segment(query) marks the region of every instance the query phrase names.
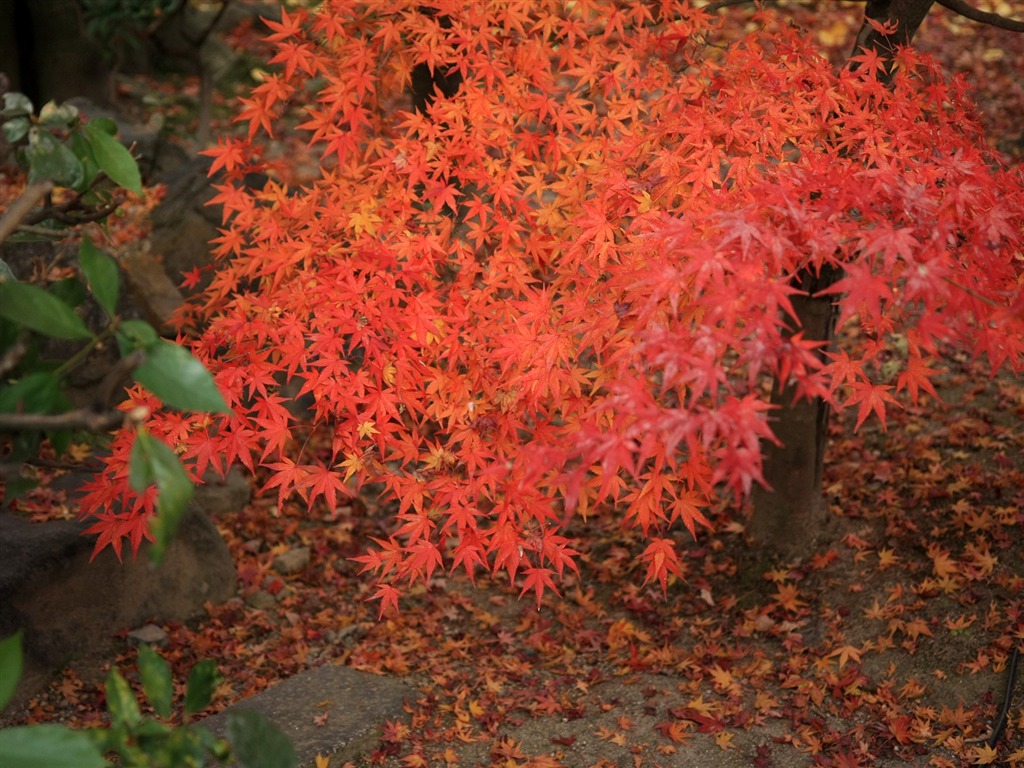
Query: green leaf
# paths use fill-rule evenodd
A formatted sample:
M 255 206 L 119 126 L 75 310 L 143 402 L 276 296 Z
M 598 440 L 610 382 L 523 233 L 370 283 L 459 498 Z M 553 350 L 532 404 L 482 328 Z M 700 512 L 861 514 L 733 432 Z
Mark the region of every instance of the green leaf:
M 116 136 L 118 130 L 116 122 L 112 119 L 108 117 L 96 117 L 90 119 L 89 124 L 94 128 L 92 129 L 102 131 L 112 137 Z
M 143 689 L 154 710 L 163 718 L 168 718 L 171 713 L 173 690 L 170 670 L 166 661 L 148 645 L 144 644 L 139 647 L 138 663 Z
M 95 159 L 92 148 L 81 129 L 71 132 L 70 139 L 70 148 L 83 165 L 83 180 L 81 185 L 75 188 L 79 191 L 84 192 L 90 189 L 100 172 L 99 166 Z
M 78 157 L 67 147 L 50 134 L 37 128 L 32 128 L 29 135 L 29 145 L 25 150 L 25 156 L 29 164 L 29 182 L 34 182 L 49 179 L 61 186 L 72 188 L 77 187 L 84 179 L 84 169 Z
M 119 142 L 103 130 L 103 127 L 89 123 L 84 126 L 85 135 L 92 149 L 93 155 L 101 170 L 105 172 L 110 179 L 121 186 L 137 194 L 142 195 L 141 179 L 137 163 L 128 150 Z
M 2 259 L 0 259 L 0 282 L 16 281 L 16 277 L 6 262 Z
M 68 277 L 55 281 L 46 289 L 50 294 L 70 307 L 74 308 L 83 304 L 88 294 L 86 287 L 80 279 L 76 276 L 68 276 Z
M 31 126 L 30 120 L 26 117 L 16 117 L 4 123 L 2 127 L 4 138 L 12 144 L 17 143 L 27 135 Z
M 0 315 L 12 321 L 48 336 L 67 339 L 90 339 L 93 335 L 69 306 L 41 288 L 30 284 L 19 282 L 2 282 L 0 286 Z
M 74 731 L 66 727 L 52 724 L 43 724 L 0 730 L 0 765 L 4 768 L 53 768 L 57 766 L 72 766 L 76 768 L 102 768 L 108 764 L 87 733 Z
M 94 245 L 86 235 L 82 241 L 79 251 L 80 266 L 92 292 L 101 306 L 111 318 L 115 316 L 119 296 L 120 284 L 120 272 L 116 263 L 113 259 Z
M 3 488 L 2 500 L 0 498 L 0 510 L 6 509 L 17 499 L 23 496 L 31 490 L 39 486 L 39 481 L 35 478 L 19 475 L 6 478 Z M 35 451 L 28 451 L 29 455 Z M 0 709 L 2 709 L 2 704 L 0 704 Z
M 212 700 L 215 691 L 222 679 L 221 675 L 213 661 L 208 659 L 198 662 L 192 669 L 188 678 L 185 699 L 185 712 L 190 715 L 200 712 L 207 708 Z
M 155 540 L 150 555 L 152 562 L 158 563 L 177 530 L 194 490 L 192 483 L 174 452 L 167 445 L 140 429 L 131 450 L 129 469 L 129 483 L 134 490 L 140 493 L 154 483 L 157 487 L 156 515 L 150 522 L 150 530 Z
M 146 360 L 134 371 L 134 378 L 162 401 L 165 405 L 182 410 L 204 411 L 226 413 L 228 409 L 209 372 L 192 354 L 180 346 L 164 340 L 147 349 Z
M 3 94 L 3 107 L 0 116 L 7 117 L 32 115 L 33 110 L 33 106 L 28 97 L 21 93 L 10 91 Z
M 39 115 L 39 123 L 44 126 L 49 127 L 54 127 L 66 129 L 72 127 L 79 116 L 79 111 L 74 105 L 68 104 L 57 105 L 54 101 L 50 101 L 41 108 Z
M 118 327 L 116 336 L 121 354 L 124 358 L 139 349 L 147 349 L 157 344 L 160 338 L 155 329 L 146 321 L 129 319 L 121 322 Z
M 240 768 L 295 768 L 297 762 L 294 748 L 286 736 L 270 721 L 260 713 L 250 710 L 234 710 L 229 712 L 227 718 L 226 737 L 232 748 L 234 757 Z
M 0 642 L 0 712 L 4 708 L 13 696 L 22 673 L 22 661 L 21 633 L 19 632 L 1 641 Z
M 225 740 L 218 738 L 211 733 L 208 728 L 201 725 L 190 725 L 189 727 L 204 749 L 210 753 L 220 762 L 227 762 L 231 757 L 230 746 Z
M 66 409 L 68 402 L 60 392 L 60 381 L 53 373 L 44 371 L 29 374 L 10 384 L 5 384 L 0 390 L 0 413 L 26 413 L 47 414 L 56 413 Z
M 140 712 L 136 701 L 128 684 L 116 669 L 111 669 L 106 679 L 105 686 L 107 705 L 111 715 L 111 720 L 114 725 L 123 725 L 129 728 L 137 727 L 141 720 Z

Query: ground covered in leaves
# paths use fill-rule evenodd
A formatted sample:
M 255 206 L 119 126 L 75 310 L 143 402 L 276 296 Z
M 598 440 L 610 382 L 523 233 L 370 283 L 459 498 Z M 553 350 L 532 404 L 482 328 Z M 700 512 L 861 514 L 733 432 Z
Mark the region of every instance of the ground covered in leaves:
M 222 708 L 309 667 L 332 663 L 403 678 L 418 690 L 402 720 L 382 723 L 381 740 L 358 764 L 392 766 L 744 766 L 748 767 L 1024 764 L 1024 681 L 1019 683 L 1005 738 L 994 751 L 983 742 L 1002 702 L 1009 657 L 1024 635 L 1024 385 L 1007 377 L 988 384 L 984 375 L 956 365 L 942 387 L 943 402 L 890 412 L 887 432 L 870 422 L 853 436 L 852 413 L 836 420 L 828 455 L 827 488 L 833 515 L 819 548 L 794 563 L 761 573 L 748 568 L 755 556 L 743 538 L 743 516 L 719 512 L 714 532 L 687 546 L 685 582 L 645 588 L 633 559 L 643 546 L 613 519 L 592 519 L 576 531 L 587 548 L 579 579 L 562 584 L 562 599 L 547 598 L 541 609 L 507 584 L 444 578 L 405 598 L 401 614 L 378 619 L 355 558 L 370 538 L 390 531 L 390 516 L 370 496 L 333 516 L 295 506 L 275 511 L 272 498 L 258 499 L 237 514 L 217 520 L 238 565 L 239 595 L 193 626 L 168 625 L 164 652 L 180 681 L 199 658 L 216 659 L 225 677 L 214 708 Z M 937 8 L 916 41 L 973 82 L 995 146 L 1019 157 L 1023 144 L 1018 118 L 1024 109 L 1020 36 L 971 24 Z M 103 669 L 73 663 L 16 718 L 90 725 L 101 718 Z M 862 4 L 843 4 L 845 12 L 815 17 L 813 4 L 792 4 L 797 22 L 811 28 L 838 61 L 848 52 Z M 125 641 L 123 654 L 110 662 L 133 677 L 135 652 Z M 323 702 L 324 724 L 345 702 Z
M 213 657 L 225 675 L 215 707 L 224 707 L 309 667 L 331 663 L 403 678 L 418 690 L 402 720 L 381 723 L 381 740 L 358 765 L 635 766 L 832 766 L 1024 764 L 1024 697 L 1017 693 L 1005 737 L 993 751 L 983 741 L 1001 705 L 1012 648 L 1024 642 L 1024 386 L 1007 378 L 988 385 L 965 369 L 946 378 L 943 402 L 893 412 L 887 433 L 868 425 L 853 437 L 845 418 L 837 420 L 828 458 L 827 483 L 833 519 L 820 547 L 797 562 L 763 573 L 750 572 L 751 548 L 744 542 L 742 520 L 722 514 L 714 532 L 689 545 L 684 582 L 645 588 L 632 558 L 643 548 L 635 533 L 611 521 L 592 520 L 578 531 L 589 548 L 579 580 L 563 584 L 562 599 L 547 598 L 542 608 L 504 583 L 442 579 L 406 599 L 401 613 L 378 620 L 354 558 L 366 540 L 387 530 L 390 518 L 370 501 L 342 510 L 335 521 L 288 506 L 275 518 L 271 500 L 257 499 L 241 512 L 218 521 L 238 564 L 240 594 L 194 626 L 166 625 L 169 640 L 163 650 L 181 681 L 194 661 Z M 96 723 L 102 710 L 101 671 L 72 665 L 25 710 L 30 719 Z M 116 666 L 132 674 L 135 652 L 126 643 Z M 323 702 L 322 723 L 345 702 Z

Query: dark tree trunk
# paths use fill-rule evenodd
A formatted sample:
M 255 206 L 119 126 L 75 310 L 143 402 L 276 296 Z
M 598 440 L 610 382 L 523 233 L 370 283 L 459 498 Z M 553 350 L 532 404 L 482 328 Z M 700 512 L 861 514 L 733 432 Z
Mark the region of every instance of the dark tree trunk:
M 773 390 L 772 402 L 776 407 L 773 429 L 781 445 L 766 444 L 763 475 L 771 490 L 756 485 L 753 494 L 754 513 L 748 528 L 750 536 L 765 558 L 772 560 L 792 560 L 810 552 L 823 529 L 827 518 L 827 507 L 822 494 L 822 480 L 829 411 L 828 405 L 819 398 L 794 400 L 796 392 L 793 384 Z M 807 340 L 831 342 L 836 316 L 834 295 L 814 296 L 840 278 L 840 271 L 831 268 L 819 275 L 804 271 L 795 282 L 804 295 L 793 296 L 792 303 L 802 331 Z
M 109 105 L 113 93 L 110 66 L 99 46 L 85 35 L 80 6 L 75 0 L 0 0 L 0 68 L 7 76 L 12 90 L 25 93 L 38 109 L 48 100 L 62 101 L 75 96 L 84 97 L 99 105 Z
M 747 529 L 757 553 L 754 569 L 767 562 L 792 561 L 812 552 L 825 533 L 828 518 L 822 480 L 830 408 L 821 399 L 793 401 L 794 387 L 786 386 L 773 392 L 772 402 L 775 406 L 773 429 L 782 446 L 766 444 L 763 471 L 770 490 L 757 486 L 752 494 L 753 514 Z M 909 45 L 935 0 L 868 0 L 865 12 L 866 19 L 858 35 L 852 55 L 865 50 L 874 50 L 890 61 L 897 47 Z M 841 278 L 838 269 L 819 275 L 807 271 L 800 273 L 794 281 L 806 295 L 794 298 L 793 303 L 801 330 L 807 339 L 831 343 L 835 319 L 834 296 L 814 297 L 817 293 Z M 884 35 L 869 24 L 867 20 L 896 25 L 896 31 Z

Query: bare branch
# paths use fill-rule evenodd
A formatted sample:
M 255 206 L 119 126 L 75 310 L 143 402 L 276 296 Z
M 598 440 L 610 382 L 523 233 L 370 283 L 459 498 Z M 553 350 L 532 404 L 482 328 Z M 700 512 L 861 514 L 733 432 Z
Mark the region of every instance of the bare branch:
M 998 14 L 984 11 L 973 7 L 964 0 L 936 0 L 940 5 L 968 19 L 995 27 L 1017 32 L 1024 32 L 1024 21 L 1015 20 Z
M 54 186 L 52 181 L 47 180 L 29 185 L 15 201 L 9 206 L 8 210 L 0 219 L 0 243 L 6 240 L 26 218 L 31 210 L 39 201 L 53 190 Z
M 0 376 L 6 375 L 9 371 L 14 370 L 21 361 L 28 349 L 27 342 L 28 334 L 23 330 L 11 345 L 0 358 Z
M 8 413 L 0 413 L 0 431 L 43 431 L 77 429 L 85 429 L 92 432 L 106 432 L 122 424 L 127 415 L 120 411 L 107 411 L 99 412 L 90 408 L 81 408 L 58 414 Z
M 120 359 L 107 373 L 97 391 L 94 401 L 93 410 L 101 411 L 110 408 L 114 402 L 115 392 L 117 388 L 129 375 L 134 369 L 141 365 L 145 358 L 145 353 L 141 350 L 137 350 L 126 357 Z

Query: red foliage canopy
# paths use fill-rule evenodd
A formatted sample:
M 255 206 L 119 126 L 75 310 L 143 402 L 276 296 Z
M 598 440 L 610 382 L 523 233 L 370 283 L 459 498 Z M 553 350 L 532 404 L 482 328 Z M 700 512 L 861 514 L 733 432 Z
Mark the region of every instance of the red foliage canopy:
M 200 332 L 194 351 L 209 365 L 235 414 L 221 419 L 157 412 L 148 428 L 175 441 L 196 474 L 237 461 L 270 470 L 269 488 L 330 507 L 372 482 L 397 502 L 397 524 L 361 561 L 378 579 L 382 609 L 396 603 L 401 587 L 443 569 L 503 571 L 539 599 L 574 562 L 575 550 L 563 533 L 570 516 L 615 508 L 650 539 L 642 558 L 648 579 L 662 584 L 679 571 L 674 524 L 694 530 L 717 492 L 746 493 L 761 475 L 760 441 L 772 439 L 768 398 L 772 380 L 798 382 L 800 392 L 883 418 L 899 392 L 931 392 L 937 356 L 950 344 L 1018 370 L 1024 360 L 1024 176 L 988 152 L 962 82 L 946 83 L 934 64 L 909 50 L 897 52 L 898 75 L 888 87 L 865 55 L 858 70 L 835 72 L 800 33 L 763 11 L 743 38 L 725 38 L 714 19 L 682 2 L 563 2 L 433 3 L 328 1 L 314 15 L 298 10 L 271 24 L 278 68 L 242 103 L 248 138 L 222 140 L 209 154 L 228 177 L 217 198 L 227 215 L 214 280 L 188 318 Z M 793 276 L 832 267 L 844 270 L 834 287 L 844 326 L 860 329 L 847 345 L 823 359 L 792 328 Z M 142 501 L 118 509 L 126 472 L 124 452 L 117 451 L 82 506 L 104 543 L 139 542 L 149 512 Z M 295 112 L 321 167 L 319 179 L 290 185 L 284 163 L 265 160 L 266 139 Z M 417 114 L 404 99 L 415 66 L 423 63 L 463 79 L 458 92 Z M 293 377 L 314 400 L 312 425 L 300 425 L 287 407 L 279 384 Z M 241 178 L 255 169 L 271 174 L 263 189 L 247 190 Z

